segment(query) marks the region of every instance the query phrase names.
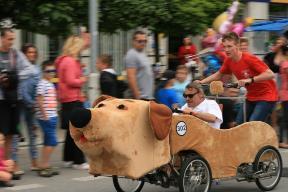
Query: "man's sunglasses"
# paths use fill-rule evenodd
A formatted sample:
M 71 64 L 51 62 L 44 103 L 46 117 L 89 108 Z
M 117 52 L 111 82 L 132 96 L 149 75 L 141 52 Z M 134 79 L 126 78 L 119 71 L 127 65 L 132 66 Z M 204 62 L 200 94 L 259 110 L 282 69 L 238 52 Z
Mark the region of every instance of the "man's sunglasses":
M 136 42 L 140 44 L 144 44 L 147 43 L 147 40 L 136 40 Z
M 45 73 L 56 73 L 56 70 L 44 70 Z
M 196 93 L 192 94 L 185 94 L 184 92 L 183 96 L 186 100 L 187 96 L 188 98 L 192 99 L 195 95 L 199 93 L 198 90 Z

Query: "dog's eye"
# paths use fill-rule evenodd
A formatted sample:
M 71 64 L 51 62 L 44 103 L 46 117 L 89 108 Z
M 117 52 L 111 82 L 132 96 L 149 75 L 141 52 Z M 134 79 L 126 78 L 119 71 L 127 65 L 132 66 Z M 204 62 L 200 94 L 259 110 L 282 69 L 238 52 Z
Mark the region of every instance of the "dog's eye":
M 118 109 L 123 110 L 127 110 L 127 107 L 125 105 L 121 104 L 117 106 Z
M 101 103 L 96 107 L 98 108 L 102 108 L 100 107 L 106 106 L 102 103 Z

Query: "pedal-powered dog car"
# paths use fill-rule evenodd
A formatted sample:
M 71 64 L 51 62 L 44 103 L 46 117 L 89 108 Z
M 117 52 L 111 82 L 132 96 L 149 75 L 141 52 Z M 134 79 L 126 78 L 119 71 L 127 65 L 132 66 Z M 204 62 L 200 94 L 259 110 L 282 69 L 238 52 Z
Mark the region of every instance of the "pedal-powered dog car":
M 209 192 L 213 180 L 235 179 L 239 181 L 255 182 L 260 189 L 266 191 L 274 189 L 280 181 L 282 170 L 282 160 L 278 150 L 278 142 L 276 134 L 273 128 L 264 122 L 247 122 L 231 129 L 221 130 L 212 128 L 205 122 L 191 115 L 172 115 L 172 111 L 165 106 L 151 101 L 124 99 L 108 98 L 101 96 L 95 103 L 95 107 L 91 109 L 83 109 L 75 110 L 71 116 L 70 133 L 77 145 L 88 157 L 90 166 L 89 173 L 96 176 L 101 175 L 113 175 L 113 182 L 117 192 L 140 192 L 145 182 L 167 187 L 172 186 L 179 187 L 179 192 L 198 191 Z

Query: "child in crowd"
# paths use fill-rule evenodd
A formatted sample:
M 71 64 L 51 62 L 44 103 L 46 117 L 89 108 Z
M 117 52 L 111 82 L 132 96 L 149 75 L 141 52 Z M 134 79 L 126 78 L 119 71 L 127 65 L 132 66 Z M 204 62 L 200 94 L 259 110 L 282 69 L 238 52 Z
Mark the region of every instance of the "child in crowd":
M 49 61 L 44 61 L 42 65 L 43 74 L 42 78 L 38 84 L 36 90 L 36 116 L 43 131 L 44 139 L 44 145 L 42 149 L 42 154 L 41 161 L 39 166 L 40 168 L 39 173 L 38 171 L 39 176 L 46 177 L 50 177 L 59 174 L 58 171 L 50 166 L 50 158 L 53 151 L 57 144 L 56 128 L 57 122 L 57 104 L 56 91 L 54 85 L 49 81 L 54 77 L 56 72 L 55 67 L 53 62 Z
M 175 81 L 175 72 L 170 70 L 168 70 L 164 72 L 160 80 L 160 82 L 158 88 L 156 92 L 156 100 L 160 103 L 164 104 L 170 108 L 170 109 L 177 108 L 178 108 L 179 104 L 178 99 L 176 92 L 172 87 Z
M 187 81 L 188 70 L 186 66 L 184 65 L 179 65 L 176 70 L 176 74 L 175 77 L 176 79 L 173 85 L 173 89 L 176 91 L 177 97 L 179 103 L 179 107 L 183 106 L 186 102 L 184 98 L 183 99 L 183 94 L 185 90 L 185 88 L 189 83 L 188 79 Z
M 115 71 L 112 67 L 112 57 L 109 55 L 104 55 L 106 54 L 102 55 L 97 59 L 96 66 L 97 69 L 100 73 L 100 80 L 99 78 L 100 88 L 101 94 L 110 95 L 108 96 L 118 97 L 117 78 L 116 72 Z
M 5 160 L 4 153 L 4 147 L 5 139 L 4 135 L 0 133 L 0 188 L 1 186 L 6 187 L 11 187 L 14 185 L 10 183 L 10 181 L 12 178 L 12 174 L 11 172 L 13 171 L 14 163 L 12 160 Z

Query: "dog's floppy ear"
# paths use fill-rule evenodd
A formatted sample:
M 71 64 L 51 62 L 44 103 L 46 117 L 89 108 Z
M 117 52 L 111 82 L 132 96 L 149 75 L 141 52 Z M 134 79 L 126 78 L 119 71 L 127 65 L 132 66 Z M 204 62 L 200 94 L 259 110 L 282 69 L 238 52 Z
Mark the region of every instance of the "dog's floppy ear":
M 103 101 L 110 98 L 114 98 L 114 97 L 107 95 L 102 95 L 96 99 L 93 103 L 92 107 L 94 108 L 96 105 L 102 101 Z
M 169 133 L 172 120 L 172 111 L 166 106 L 162 104 L 158 104 L 155 102 L 151 101 L 149 110 L 150 124 L 153 130 L 155 135 L 158 140 L 162 140 L 166 138 L 167 137 Z

